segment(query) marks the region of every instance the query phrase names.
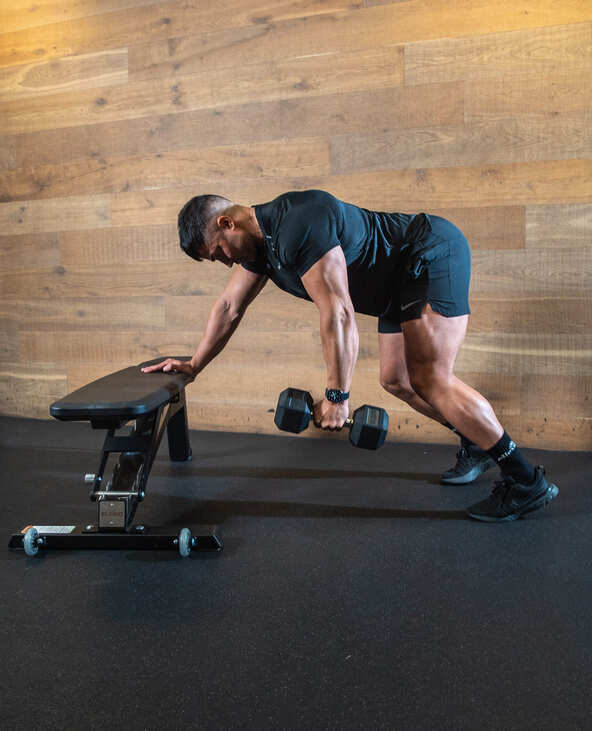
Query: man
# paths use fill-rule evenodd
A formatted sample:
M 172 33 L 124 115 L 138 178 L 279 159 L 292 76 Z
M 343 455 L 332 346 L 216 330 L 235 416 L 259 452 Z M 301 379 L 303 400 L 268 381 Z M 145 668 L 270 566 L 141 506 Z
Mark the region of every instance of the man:
M 461 449 L 456 467 L 443 475 L 444 482 L 470 482 L 496 462 L 503 473 L 489 498 L 466 509 L 471 518 L 494 522 L 514 520 L 545 505 L 558 494 L 558 487 L 546 481 L 544 469 L 530 464 L 502 427 L 487 399 L 453 375 L 454 362 L 467 331 L 470 254 L 466 238 L 451 222 L 436 216 L 379 213 L 348 204 L 325 192 L 312 190 L 284 194 L 269 203 L 246 207 L 214 194 L 194 197 L 181 210 L 178 221 L 181 248 L 195 260 L 220 261 L 230 267 L 240 264 L 210 313 L 204 334 L 191 361 L 168 359 L 143 371 L 182 371 L 196 376 L 225 346 L 253 299 L 259 294 L 269 278 L 290 294 L 313 301 L 319 310 L 322 345 L 327 368 L 327 388 L 324 399 L 314 406 L 314 424 L 324 429 L 341 429 L 349 413 L 349 390 L 358 353 L 358 334 L 354 312 L 378 316 L 381 385 L 390 393 L 461 436 Z

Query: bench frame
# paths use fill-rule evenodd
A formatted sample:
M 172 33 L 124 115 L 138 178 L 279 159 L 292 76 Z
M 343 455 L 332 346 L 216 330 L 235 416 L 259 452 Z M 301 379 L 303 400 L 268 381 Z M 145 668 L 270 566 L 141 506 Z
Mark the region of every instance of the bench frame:
M 97 524 L 83 527 L 71 526 L 28 526 L 10 538 L 9 548 L 24 548 L 30 555 L 37 553 L 38 548 L 75 549 L 167 549 L 180 551 L 182 555 L 188 555 L 188 551 L 221 551 L 222 542 L 214 529 L 202 530 L 196 535 L 191 532 L 183 534 L 133 523 L 138 506 L 145 498 L 148 478 L 165 431 L 167 432 L 169 456 L 172 461 L 186 461 L 192 458 L 188 427 L 185 388 L 186 382 L 192 382 L 172 374 L 167 380 L 167 397 L 161 397 L 159 404 L 147 412 L 142 405 L 123 403 L 116 408 L 109 402 L 109 408 L 88 410 L 72 408 L 72 398 L 99 383 L 95 382 L 52 405 L 49 412 L 60 420 L 89 420 L 93 429 L 107 429 L 101 453 L 97 472 L 85 475 L 85 483 L 90 485 L 89 499 L 97 504 Z M 110 479 L 104 484 L 104 473 L 111 453 L 120 453 Z M 132 420 L 133 425 L 129 433 L 116 435 L 117 430 Z M 102 379 L 106 384 L 108 379 L 126 373 L 122 371 Z M 151 375 L 137 374 L 148 383 Z

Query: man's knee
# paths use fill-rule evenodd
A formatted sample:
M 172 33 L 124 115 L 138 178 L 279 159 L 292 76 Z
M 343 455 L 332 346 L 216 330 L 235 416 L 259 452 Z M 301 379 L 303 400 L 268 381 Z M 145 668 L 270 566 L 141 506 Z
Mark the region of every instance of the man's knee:
M 400 399 L 405 402 L 408 402 L 415 394 L 415 393 L 410 383 L 408 378 L 386 377 L 381 376 L 380 383 L 383 389 L 384 389 L 390 394 Z
M 432 405 L 437 404 L 441 398 L 445 398 L 452 382 L 452 374 L 438 368 L 434 368 L 432 364 L 427 365 L 414 368 L 410 370 L 410 382 L 411 388 L 427 402 Z

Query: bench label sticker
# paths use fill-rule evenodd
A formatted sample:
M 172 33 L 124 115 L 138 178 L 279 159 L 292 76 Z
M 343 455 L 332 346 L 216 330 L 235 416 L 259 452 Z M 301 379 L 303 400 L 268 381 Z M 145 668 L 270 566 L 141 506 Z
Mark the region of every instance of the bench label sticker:
M 75 530 L 76 526 L 27 526 L 20 532 L 24 534 L 28 529 L 33 527 L 37 529 L 40 534 L 70 534 Z

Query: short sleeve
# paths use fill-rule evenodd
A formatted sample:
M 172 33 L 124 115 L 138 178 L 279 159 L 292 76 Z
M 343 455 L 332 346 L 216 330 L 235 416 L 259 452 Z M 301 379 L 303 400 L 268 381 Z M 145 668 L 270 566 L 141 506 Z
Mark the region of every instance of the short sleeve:
M 266 262 L 267 262 L 263 246 L 258 250 L 257 257 L 254 261 L 245 262 L 241 262 L 241 266 L 245 269 L 253 273 L 261 275 L 267 274 Z
M 279 234 L 279 247 L 280 257 L 288 267 L 297 273 L 300 278 L 319 260 L 330 250 L 340 245 L 337 230 L 335 215 L 330 207 L 320 204 L 309 205 L 303 206 L 296 206 L 290 210 L 283 221 Z

